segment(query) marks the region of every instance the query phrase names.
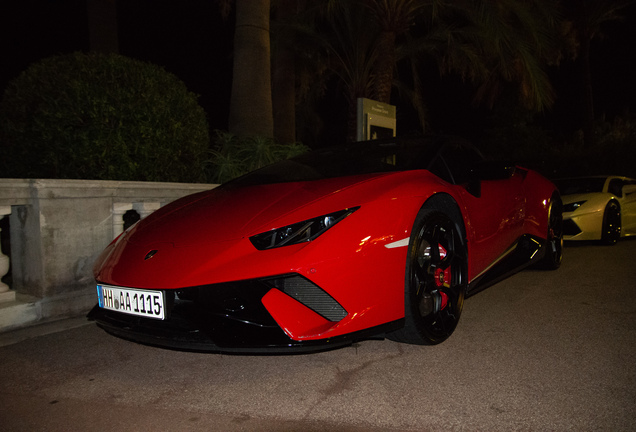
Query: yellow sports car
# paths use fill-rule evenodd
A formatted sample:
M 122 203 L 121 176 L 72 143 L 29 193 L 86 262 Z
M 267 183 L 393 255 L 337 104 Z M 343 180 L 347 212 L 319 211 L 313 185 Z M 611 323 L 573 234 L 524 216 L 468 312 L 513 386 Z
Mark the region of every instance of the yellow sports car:
M 614 245 L 621 236 L 636 235 L 636 179 L 618 176 L 592 176 L 590 177 L 566 178 L 555 181 L 561 193 L 563 202 L 563 222 L 564 240 L 600 240 L 603 244 Z

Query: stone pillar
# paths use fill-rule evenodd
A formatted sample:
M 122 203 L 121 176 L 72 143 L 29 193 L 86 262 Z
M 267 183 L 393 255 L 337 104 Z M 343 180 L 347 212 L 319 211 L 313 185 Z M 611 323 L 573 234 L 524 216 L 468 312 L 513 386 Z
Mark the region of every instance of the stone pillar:
M 113 234 L 113 238 L 115 238 L 123 232 L 124 228 L 124 224 L 123 217 L 126 212 L 133 209 L 133 203 L 114 203 L 113 206 L 112 212 Z
M 142 219 L 161 207 L 161 202 L 138 202 L 133 205 L 134 210 L 138 212 L 140 216 L 140 219 Z
M 8 273 L 9 269 L 9 257 L 4 254 L 0 245 L 0 302 L 9 301 L 15 300 L 15 292 L 11 291 L 10 290 L 8 285 L 2 282 L 2 278 Z M 0 206 L 0 220 L 6 216 L 11 214 L 11 206 Z

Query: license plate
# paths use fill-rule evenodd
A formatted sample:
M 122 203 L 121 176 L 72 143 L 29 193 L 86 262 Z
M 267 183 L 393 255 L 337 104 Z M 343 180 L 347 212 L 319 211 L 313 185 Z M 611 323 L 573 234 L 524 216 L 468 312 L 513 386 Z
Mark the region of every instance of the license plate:
M 162 320 L 165 319 L 164 295 L 162 291 L 144 290 L 104 285 L 97 285 L 97 289 L 99 304 L 102 308 L 123 313 Z

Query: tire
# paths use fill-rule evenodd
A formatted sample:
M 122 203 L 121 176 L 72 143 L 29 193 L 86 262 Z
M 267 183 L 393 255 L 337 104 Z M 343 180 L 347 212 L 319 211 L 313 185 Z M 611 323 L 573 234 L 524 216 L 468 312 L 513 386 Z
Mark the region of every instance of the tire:
M 610 201 L 606 206 L 604 211 L 601 236 L 601 243 L 607 245 L 615 245 L 620 238 L 621 234 L 621 213 L 619 204 L 615 201 Z
M 539 263 L 540 268 L 548 270 L 555 270 L 559 268 L 561 264 L 563 255 L 563 207 L 561 199 L 559 195 L 553 195 L 548 212 L 548 229 L 545 255 Z
M 421 345 L 429 345 L 441 343 L 451 335 L 457 326 L 463 306 L 467 282 L 467 255 L 462 236 L 456 224 L 446 215 L 438 211 L 422 209 L 416 219 L 409 243 L 405 275 L 405 326 L 388 336 L 397 341 Z

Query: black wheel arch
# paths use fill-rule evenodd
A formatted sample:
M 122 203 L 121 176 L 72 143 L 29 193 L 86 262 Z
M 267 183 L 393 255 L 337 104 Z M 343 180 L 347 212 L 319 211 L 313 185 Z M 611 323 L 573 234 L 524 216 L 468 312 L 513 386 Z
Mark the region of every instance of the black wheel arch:
M 621 211 L 621 207 L 620 203 L 616 198 L 612 197 L 608 202 L 606 205 L 606 206 L 612 203 L 614 203 L 618 206 L 618 210 Z
M 613 198 L 609 199 L 604 208 L 601 229 L 601 243 L 609 245 L 614 245 L 619 240 L 621 236 L 622 226 L 622 211 L 620 203 L 616 198 L 612 197 Z M 612 205 L 616 206 L 618 222 L 618 232 L 608 233 L 606 230 L 606 223 L 607 225 L 609 215 L 608 212 Z
M 444 193 L 440 193 L 433 195 L 426 200 L 422 206 L 421 209 L 437 210 L 447 215 L 457 226 L 462 237 L 462 242 L 465 247 L 466 244 L 467 235 L 463 216 L 459 206 L 455 199 L 450 194 Z

